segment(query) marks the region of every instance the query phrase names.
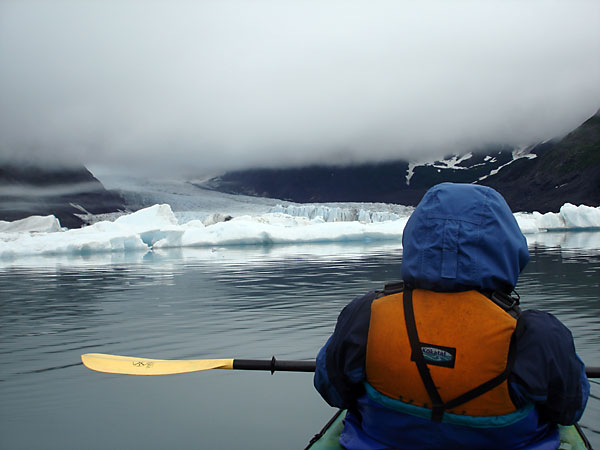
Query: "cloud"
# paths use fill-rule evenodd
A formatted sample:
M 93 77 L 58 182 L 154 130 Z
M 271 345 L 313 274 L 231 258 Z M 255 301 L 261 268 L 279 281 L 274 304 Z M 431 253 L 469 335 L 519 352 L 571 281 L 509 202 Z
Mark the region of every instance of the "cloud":
M 207 173 L 254 166 L 296 165 L 317 162 L 343 163 L 400 158 L 418 159 L 496 143 L 519 144 L 542 140 L 565 133 L 593 114 L 600 104 L 600 4 L 594 0 L 532 1 L 431 1 L 283 0 L 170 2 L 166 1 L 132 1 L 7 0 L 0 2 L 0 154 L 4 159 L 19 157 L 133 168 Z

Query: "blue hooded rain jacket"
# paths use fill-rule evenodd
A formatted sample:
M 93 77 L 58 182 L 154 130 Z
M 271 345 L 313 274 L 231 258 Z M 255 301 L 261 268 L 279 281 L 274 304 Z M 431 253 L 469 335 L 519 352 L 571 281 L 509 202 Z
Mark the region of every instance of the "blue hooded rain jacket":
M 318 354 L 314 385 L 329 405 L 349 410 L 340 442 L 347 450 L 401 449 L 450 449 L 454 448 L 499 449 L 556 449 L 560 443 L 556 424 L 573 424 L 581 418 L 589 393 L 589 384 L 585 375 L 585 367 L 576 354 L 571 333 L 560 321 L 550 314 L 534 310 L 523 311 L 519 317 L 515 359 L 508 379 L 511 398 L 518 411 L 508 416 L 491 417 L 487 423 L 452 420 L 452 416 L 438 423 L 404 408 L 397 408 L 366 382 L 365 359 L 372 303 L 378 295 L 374 291 L 355 299 L 344 308 L 339 317 L 333 334 Z M 475 289 L 484 292 L 500 291 L 509 294 L 514 289 L 519 275 L 529 260 L 527 244 L 510 209 L 500 194 L 490 188 L 476 185 L 443 183 L 429 190 L 411 216 L 404 230 L 402 276 L 405 283 L 413 288 L 441 292 L 461 292 Z

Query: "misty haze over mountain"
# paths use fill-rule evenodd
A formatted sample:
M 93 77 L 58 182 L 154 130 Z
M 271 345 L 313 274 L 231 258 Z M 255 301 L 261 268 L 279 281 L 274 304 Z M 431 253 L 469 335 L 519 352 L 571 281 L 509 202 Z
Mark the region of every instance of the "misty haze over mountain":
M 43 163 L 95 165 L 138 174 L 213 175 L 226 171 L 256 167 L 283 167 L 333 163 L 342 164 L 396 160 L 432 160 L 454 152 L 499 145 L 532 144 L 567 133 L 596 112 L 600 100 L 600 4 L 595 1 L 419 1 L 254 1 L 184 2 L 28 0 L 0 1 L 0 159 L 4 161 L 36 160 Z

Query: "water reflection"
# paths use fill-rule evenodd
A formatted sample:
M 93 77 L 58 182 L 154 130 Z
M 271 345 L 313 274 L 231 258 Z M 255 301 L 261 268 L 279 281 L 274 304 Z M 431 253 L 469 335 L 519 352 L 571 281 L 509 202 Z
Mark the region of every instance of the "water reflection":
M 164 448 L 168 446 L 186 448 L 273 448 L 273 441 L 283 448 L 302 448 L 331 412 L 314 391 L 310 375 L 217 372 L 166 377 L 131 377 L 92 373 L 79 365 L 79 354 L 96 351 L 163 358 L 204 358 L 226 357 L 312 359 L 332 330 L 339 311 L 352 298 L 400 277 L 401 248 L 388 243 L 379 245 L 326 245 L 181 249 L 124 256 L 105 254 L 86 258 L 15 261 L 0 267 L 0 361 L 1 367 L 0 448 Z M 574 245 L 588 245 L 592 238 L 552 236 L 553 241 L 531 243 L 532 260 L 521 278 L 518 290 L 525 307 L 544 309 L 557 315 L 573 330 L 579 354 L 593 365 L 600 365 L 597 351 L 600 328 L 599 272 L 600 252 L 589 248 L 578 251 Z M 597 384 L 583 422 L 596 446 L 600 443 L 598 420 L 600 408 L 599 389 Z
M 563 253 L 567 255 L 582 256 L 595 256 L 600 254 L 600 232 L 580 231 L 573 231 L 569 232 L 549 232 L 526 235 L 529 247 L 534 248 L 553 249 L 553 251 Z

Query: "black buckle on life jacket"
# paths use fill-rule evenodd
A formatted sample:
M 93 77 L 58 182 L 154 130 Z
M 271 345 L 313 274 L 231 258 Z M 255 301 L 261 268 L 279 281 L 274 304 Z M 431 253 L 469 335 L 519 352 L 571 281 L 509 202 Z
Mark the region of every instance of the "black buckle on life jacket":
M 500 291 L 494 291 L 487 297 L 491 300 L 514 318 L 518 318 L 521 312 L 519 305 L 520 298 L 516 292 L 514 293 L 518 296 L 515 298 L 510 295 Z
M 385 296 L 399 293 L 404 291 L 405 285 L 403 281 L 399 281 L 401 282 L 394 282 L 386 283 L 382 291 L 378 291 L 379 296 L 381 297 Z

